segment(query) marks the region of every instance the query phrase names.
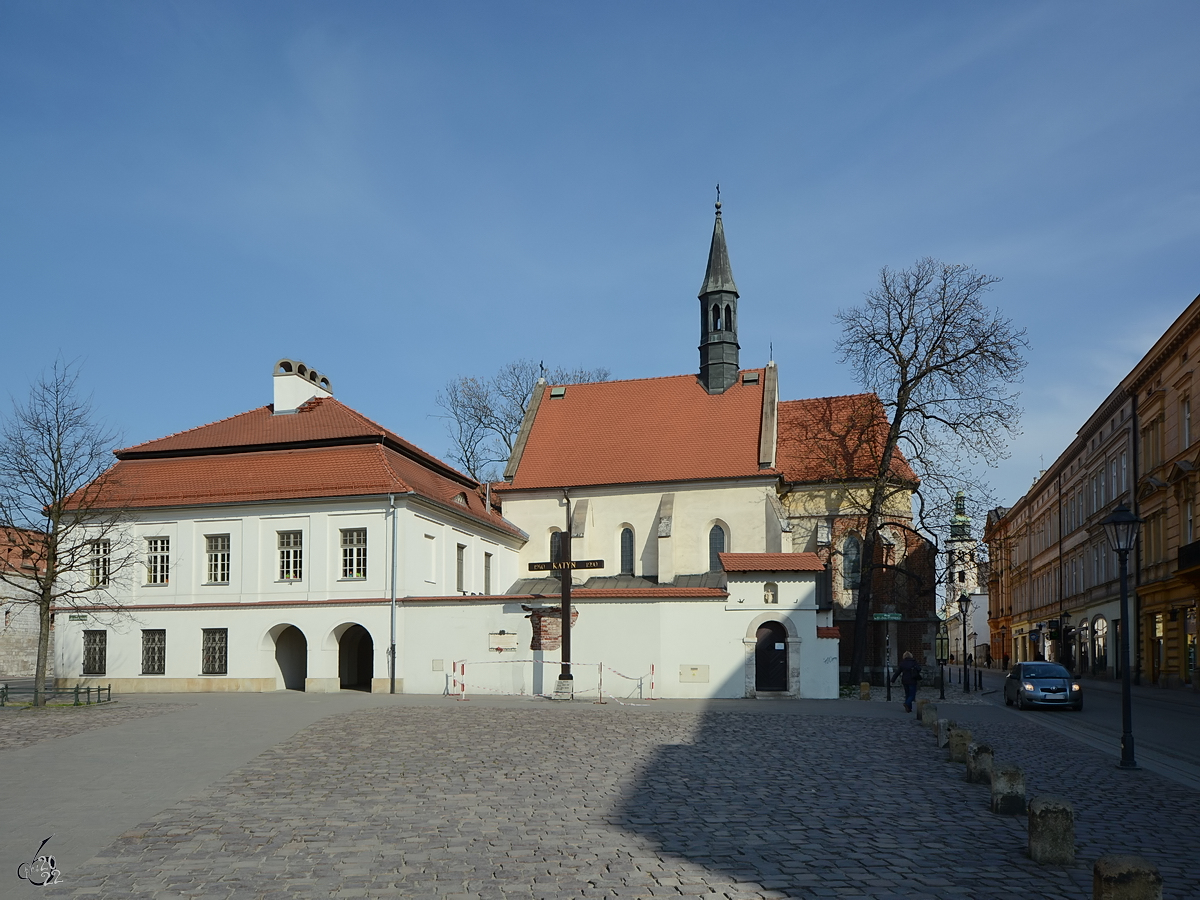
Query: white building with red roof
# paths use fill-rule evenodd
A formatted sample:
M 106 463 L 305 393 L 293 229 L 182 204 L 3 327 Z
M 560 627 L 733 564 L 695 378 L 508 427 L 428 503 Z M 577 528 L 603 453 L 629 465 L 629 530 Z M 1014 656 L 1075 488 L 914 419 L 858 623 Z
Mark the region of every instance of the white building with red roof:
M 274 403 L 212 424 L 116 451 L 117 461 L 103 485 L 104 508 L 127 509 L 129 538 L 144 554 L 145 566 L 133 580 L 110 586 L 112 606 L 56 616 L 56 673 L 61 685 L 111 683 L 117 691 L 194 691 L 392 689 L 389 650 L 395 634 L 397 689 L 441 693 L 455 660 L 473 654 L 469 629 L 456 630 L 456 623 L 469 621 L 486 635 L 526 621 L 517 604 L 480 603 L 474 598 L 504 591 L 517 577 L 517 556 L 526 536 L 489 505 L 486 491 L 475 481 L 334 399 L 329 382 L 296 361 L 280 360 L 274 371 Z M 103 574 L 107 544 L 97 544 L 95 572 Z M 418 671 L 407 671 L 414 654 L 422 661 Z M 429 654 L 431 632 L 438 635 L 436 654 Z

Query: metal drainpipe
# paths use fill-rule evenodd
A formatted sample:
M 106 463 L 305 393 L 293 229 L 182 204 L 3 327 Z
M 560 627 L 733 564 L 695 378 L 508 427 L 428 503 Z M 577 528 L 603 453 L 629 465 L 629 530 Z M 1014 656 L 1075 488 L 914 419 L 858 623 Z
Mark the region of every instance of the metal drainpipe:
M 394 494 L 389 494 L 389 505 L 392 535 L 391 564 L 390 615 L 390 633 L 389 664 L 390 694 L 396 694 L 396 609 L 397 587 L 397 553 L 398 543 L 397 512 L 394 502 Z

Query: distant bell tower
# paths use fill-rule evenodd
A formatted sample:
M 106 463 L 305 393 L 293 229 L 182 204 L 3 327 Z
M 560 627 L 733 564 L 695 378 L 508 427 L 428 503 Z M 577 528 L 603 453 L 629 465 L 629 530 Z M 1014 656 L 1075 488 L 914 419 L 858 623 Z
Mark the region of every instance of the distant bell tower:
M 737 382 L 739 368 L 739 345 L 737 339 L 737 304 L 739 295 L 732 275 L 723 227 L 718 189 L 714 228 L 704 283 L 699 294 L 701 327 L 700 332 L 700 380 L 709 394 L 720 394 Z

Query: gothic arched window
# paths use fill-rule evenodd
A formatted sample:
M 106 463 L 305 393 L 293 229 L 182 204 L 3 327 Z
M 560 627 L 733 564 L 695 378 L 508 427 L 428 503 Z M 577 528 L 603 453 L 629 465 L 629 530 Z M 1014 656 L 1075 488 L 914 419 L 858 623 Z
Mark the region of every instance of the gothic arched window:
M 550 561 L 554 563 L 562 562 L 562 532 L 557 530 L 550 533 Z
M 620 536 L 620 574 L 634 575 L 634 534 L 632 528 L 627 527 L 622 529 Z
M 726 551 L 726 538 L 725 531 L 718 523 L 711 528 L 709 536 L 709 571 L 713 572 L 720 571 L 722 566 L 718 555 Z
M 732 331 L 734 327 L 733 323 L 732 308 L 728 303 L 725 307 L 723 323 L 726 330 Z
M 850 590 L 859 589 L 861 579 L 861 558 L 862 552 L 861 543 L 856 535 L 850 535 L 846 539 L 843 546 L 843 562 L 842 566 L 843 588 Z
M 720 305 L 714 304 L 712 308 L 712 331 L 721 331 L 721 314 Z

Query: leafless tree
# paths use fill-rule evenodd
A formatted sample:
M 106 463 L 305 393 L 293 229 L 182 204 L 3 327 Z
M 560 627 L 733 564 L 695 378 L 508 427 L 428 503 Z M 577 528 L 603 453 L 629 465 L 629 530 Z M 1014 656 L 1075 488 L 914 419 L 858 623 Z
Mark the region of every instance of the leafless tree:
M 539 376 L 551 384 L 573 384 L 606 381 L 610 376 L 609 370 L 559 367 L 547 371 L 541 364 L 525 359 L 519 359 L 503 366 L 493 377 L 486 379 L 470 376 L 460 376 L 450 381 L 437 396 L 437 403 L 446 413 L 447 429 L 453 444 L 448 454 L 453 461 L 475 479 L 482 481 L 498 480 L 500 468 L 511 455 L 527 406 Z
M 1007 438 L 1018 433 L 1021 412 L 1013 386 L 1024 368 L 1025 331 L 983 304 L 983 297 L 999 279 L 965 266 L 924 258 L 906 270 L 881 269 L 879 285 L 867 294 L 863 305 L 836 313 L 844 331 L 837 345 L 841 361 L 850 365 L 861 385 L 881 398 L 887 423 L 886 433 L 876 454 L 870 479 L 862 559 L 874 560 L 874 547 L 889 495 L 897 489 L 892 461 L 901 453 L 922 483 L 916 499 L 918 522 L 931 524 L 930 502 L 940 510 L 978 464 L 993 465 L 1006 455 Z M 872 566 L 864 565 L 861 573 L 850 676 L 852 684 L 862 680 L 871 614 Z
M 111 589 L 136 561 L 125 535 L 123 511 L 99 508 L 110 473 L 111 449 L 117 437 L 96 421 L 90 399 L 78 396 L 78 367 L 59 361 L 32 386 L 25 402 L 14 401 L 11 414 L 0 429 L 0 523 L 3 527 L 4 559 L 0 561 L 0 580 L 18 590 L 20 601 L 34 604 L 39 614 L 39 635 L 35 676 L 34 705 L 44 705 L 51 616 L 54 607 L 114 607 Z

